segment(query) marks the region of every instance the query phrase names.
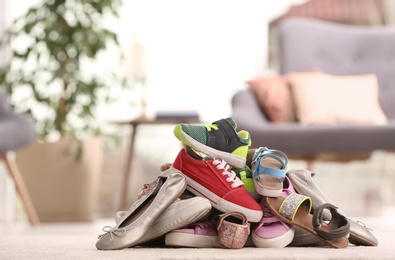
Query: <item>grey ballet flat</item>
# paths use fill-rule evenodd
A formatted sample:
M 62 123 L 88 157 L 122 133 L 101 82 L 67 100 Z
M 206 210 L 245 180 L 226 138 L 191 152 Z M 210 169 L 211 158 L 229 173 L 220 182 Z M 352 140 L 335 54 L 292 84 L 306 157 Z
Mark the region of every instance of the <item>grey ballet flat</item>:
M 160 237 L 173 230 L 182 228 L 196 222 L 205 217 L 209 214 L 212 208 L 211 204 L 209 200 L 203 197 L 196 196 L 191 198 L 185 199 L 178 199 L 162 212 L 159 216 L 153 223 L 144 235 L 140 239 L 140 244 L 151 241 Z M 125 211 L 117 211 L 115 219 L 117 224 L 127 212 Z
M 159 176 L 154 183 L 150 184 L 150 189 L 145 189 L 145 191 L 131 206 L 114 227 L 107 226 L 103 228 L 104 234 L 100 235 L 96 244 L 97 249 L 102 250 L 113 250 L 126 248 L 140 244 L 144 235 L 151 227 L 160 214 L 182 194 L 186 187 L 186 180 L 182 173 L 171 167 L 166 173 Z
M 315 183 L 313 179 L 315 173 L 308 170 L 302 169 L 292 169 L 287 172 L 287 175 L 292 183 L 296 191 L 301 194 L 310 197 L 312 201 L 314 209 L 326 203 L 334 204 L 330 200 L 318 187 Z M 378 246 L 378 240 L 365 225 L 358 221 L 357 222 L 352 220 L 348 217 L 347 218 L 350 224 L 350 231 L 349 242 L 355 245 L 366 246 Z M 303 232 L 299 232 L 295 234 L 294 241 L 290 245 L 314 244 L 314 239 L 308 237 L 308 235 Z M 325 221 L 326 220 L 330 219 L 330 214 L 328 211 L 324 211 L 323 213 Z M 340 214 L 344 215 L 343 213 Z

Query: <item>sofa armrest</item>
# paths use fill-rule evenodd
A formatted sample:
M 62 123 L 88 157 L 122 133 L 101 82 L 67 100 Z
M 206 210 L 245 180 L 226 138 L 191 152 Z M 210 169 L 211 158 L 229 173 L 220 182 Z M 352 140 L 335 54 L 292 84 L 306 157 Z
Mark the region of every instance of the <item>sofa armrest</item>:
M 232 116 L 238 124 L 245 126 L 252 125 L 250 126 L 257 125 L 261 125 L 270 124 L 269 120 L 263 111 L 254 93 L 248 89 L 244 89 L 246 90 L 241 90 L 234 94 L 231 101 L 232 109 Z

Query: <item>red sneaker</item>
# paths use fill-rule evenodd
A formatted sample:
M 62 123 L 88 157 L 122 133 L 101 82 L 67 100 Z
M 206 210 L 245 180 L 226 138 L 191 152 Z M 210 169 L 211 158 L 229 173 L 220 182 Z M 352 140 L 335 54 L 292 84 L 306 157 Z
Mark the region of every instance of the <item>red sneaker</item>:
M 263 215 L 261 207 L 248 192 L 244 186 L 242 181 L 237 177 L 234 171 L 230 170 L 230 166 L 222 159 L 203 158 L 197 157 L 197 154 L 188 154 L 185 149 L 181 149 L 172 166 L 180 171 L 185 175 L 187 182 L 187 190 L 198 196 L 201 196 L 209 199 L 213 207 L 223 212 L 240 212 L 245 214 L 249 222 L 259 222 Z

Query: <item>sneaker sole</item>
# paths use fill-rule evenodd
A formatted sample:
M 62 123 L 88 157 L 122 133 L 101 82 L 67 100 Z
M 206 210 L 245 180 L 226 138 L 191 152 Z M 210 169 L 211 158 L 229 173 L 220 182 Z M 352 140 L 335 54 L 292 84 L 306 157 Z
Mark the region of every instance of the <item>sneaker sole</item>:
M 282 235 L 278 237 L 272 238 L 262 238 L 258 236 L 255 232 L 252 232 L 252 240 L 255 246 L 261 248 L 283 248 L 290 244 L 292 241 L 294 237 L 295 232 L 293 228 L 292 228 Z
M 194 197 L 189 199 L 181 200 L 177 201 L 170 205 L 158 218 L 144 235 L 141 239 L 142 243 L 152 240 L 161 236 L 173 230 L 178 229 L 195 222 L 199 220 L 205 216 L 210 212 L 211 208 L 211 203 L 207 199 L 200 197 Z
M 182 130 L 180 126 L 175 126 L 180 128 L 180 130 L 175 130 L 174 132 L 177 138 L 184 143 L 184 144 L 196 149 L 201 152 L 206 154 L 213 158 L 220 158 L 224 160 L 229 164 L 236 167 L 241 168 L 245 167 L 246 163 L 246 156 L 244 158 L 237 155 L 232 154 L 232 153 L 220 151 L 203 144 L 195 140 Z M 245 153 L 246 154 L 247 154 L 248 150 L 248 146 Z
M 165 240 L 165 246 L 181 247 L 204 248 L 219 248 L 221 247 L 218 236 L 208 236 L 191 234 L 187 233 L 175 232 L 171 232 L 166 235 Z
M 218 196 L 201 185 L 184 174 L 187 182 L 187 190 L 188 190 L 197 196 L 201 196 L 207 198 L 211 203 L 213 207 L 223 212 L 241 212 L 245 214 L 249 222 L 258 222 L 262 219 L 263 214 L 262 210 L 255 210 L 249 209 L 228 201 Z

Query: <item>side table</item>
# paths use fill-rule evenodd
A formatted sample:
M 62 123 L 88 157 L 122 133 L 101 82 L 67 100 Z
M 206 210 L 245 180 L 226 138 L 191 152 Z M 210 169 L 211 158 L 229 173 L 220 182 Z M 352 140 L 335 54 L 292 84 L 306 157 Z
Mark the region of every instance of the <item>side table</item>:
M 119 205 L 119 210 L 125 210 L 128 205 L 126 205 L 127 201 L 127 197 L 129 192 L 129 183 L 133 162 L 134 151 L 135 139 L 138 128 L 141 125 L 150 125 L 173 124 L 185 123 L 189 124 L 196 123 L 201 123 L 198 117 L 194 116 L 169 116 L 153 118 L 154 119 L 144 117 L 144 116 L 129 121 L 113 122 L 113 123 L 121 125 L 130 125 L 132 129 L 131 134 L 128 154 L 127 155 L 123 178 L 121 194 Z

